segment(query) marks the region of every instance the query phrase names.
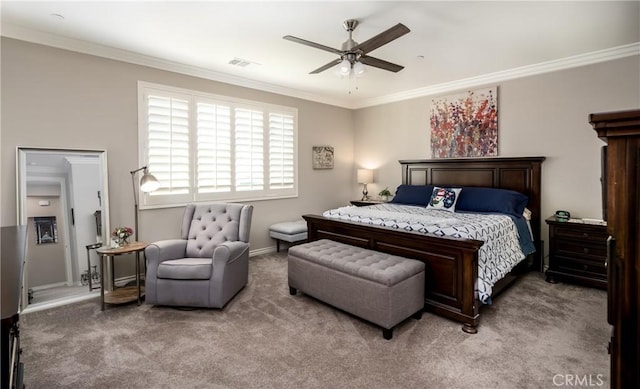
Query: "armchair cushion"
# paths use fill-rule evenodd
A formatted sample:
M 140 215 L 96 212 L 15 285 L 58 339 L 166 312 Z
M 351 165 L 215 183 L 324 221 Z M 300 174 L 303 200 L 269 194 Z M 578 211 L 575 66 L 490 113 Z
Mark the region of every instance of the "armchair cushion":
M 183 259 L 168 260 L 159 264 L 157 272 L 157 277 L 163 279 L 203 280 L 207 280 L 211 278 L 212 266 L 212 259 L 208 258 L 181 258 Z

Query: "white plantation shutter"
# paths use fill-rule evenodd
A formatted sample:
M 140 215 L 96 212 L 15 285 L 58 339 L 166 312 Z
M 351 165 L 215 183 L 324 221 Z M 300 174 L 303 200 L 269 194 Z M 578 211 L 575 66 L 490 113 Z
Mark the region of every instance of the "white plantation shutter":
M 188 100 L 149 95 L 148 100 L 148 168 L 161 183 L 161 187 L 151 195 L 183 194 L 190 192 L 189 179 L 189 104 Z
M 264 112 L 239 108 L 235 110 L 235 152 L 236 174 L 236 191 L 260 190 L 264 189 Z
M 290 115 L 271 113 L 269 115 L 269 188 L 274 189 L 293 188 L 295 175 L 294 168 L 295 164 L 294 139 L 294 117 Z
M 248 201 L 297 196 L 297 111 L 291 108 L 209 94 L 143 82 L 139 82 L 139 118 L 140 166 L 148 166 L 149 170 L 161 183 L 160 189 L 150 194 L 141 194 L 140 208 L 170 206 L 200 201 Z
M 231 139 L 231 109 L 227 106 L 205 103 L 197 103 L 197 141 L 196 184 L 198 193 L 231 192 L 232 186 L 232 162 Z

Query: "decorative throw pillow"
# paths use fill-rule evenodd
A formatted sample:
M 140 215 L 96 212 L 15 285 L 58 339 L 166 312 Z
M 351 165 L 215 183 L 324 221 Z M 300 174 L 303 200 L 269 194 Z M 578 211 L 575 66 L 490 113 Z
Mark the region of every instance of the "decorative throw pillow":
M 455 212 L 455 207 L 462 189 L 460 188 L 451 188 L 439 187 L 435 186 L 433 190 L 431 198 L 426 208 L 433 209 L 438 209 L 447 211 L 451 212 Z
M 410 205 L 418 205 L 424 207 L 426 207 L 430 200 L 433 190 L 433 185 L 413 185 L 401 184 L 397 189 L 394 197 L 391 201 L 391 203 Z
M 477 187 L 464 187 L 456 207 L 457 211 L 484 212 L 497 212 L 512 215 L 518 217 L 522 217 L 525 208 L 528 202 L 528 196 L 515 191 L 497 188 Z

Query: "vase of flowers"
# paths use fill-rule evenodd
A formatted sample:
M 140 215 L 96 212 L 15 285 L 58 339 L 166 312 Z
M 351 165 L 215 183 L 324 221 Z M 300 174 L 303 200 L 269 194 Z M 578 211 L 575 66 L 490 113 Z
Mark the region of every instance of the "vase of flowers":
M 120 247 L 124 246 L 128 244 L 128 239 L 133 233 L 133 229 L 129 227 L 116 227 L 113 231 L 111 235 L 112 235 L 113 239 L 119 247 Z

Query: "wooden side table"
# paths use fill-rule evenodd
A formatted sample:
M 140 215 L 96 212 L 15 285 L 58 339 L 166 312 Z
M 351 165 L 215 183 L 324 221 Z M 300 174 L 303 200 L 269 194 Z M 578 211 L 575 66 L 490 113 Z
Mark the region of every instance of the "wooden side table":
M 384 203 L 382 201 L 372 200 L 350 200 L 351 204 L 359 207 L 364 206 L 379 204 L 380 204 Z
M 105 303 L 112 304 L 121 304 L 137 300 L 138 305 L 141 305 L 142 289 L 140 278 L 140 252 L 144 250 L 148 245 L 148 243 L 142 242 L 132 242 L 124 246 L 115 248 L 105 247 L 98 248 L 97 251 L 100 255 L 100 269 L 101 291 L 101 310 L 104 311 L 105 307 Z M 108 256 L 111 260 L 111 269 L 113 275 L 113 260 L 115 256 L 125 255 L 123 254 L 135 254 L 136 286 L 117 288 L 114 287 L 112 291 L 105 293 L 104 266 L 104 261 Z
M 606 225 L 584 223 L 581 219 L 571 219 L 567 221 L 558 221 L 554 216 L 545 220 L 549 227 L 549 265 L 546 275 L 547 282 L 555 283 L 557 278 L 564 279 L 603 289 L 607 289 L 607 272 L 606 268 L 607 256 L 607 241 L 608 235 Z

